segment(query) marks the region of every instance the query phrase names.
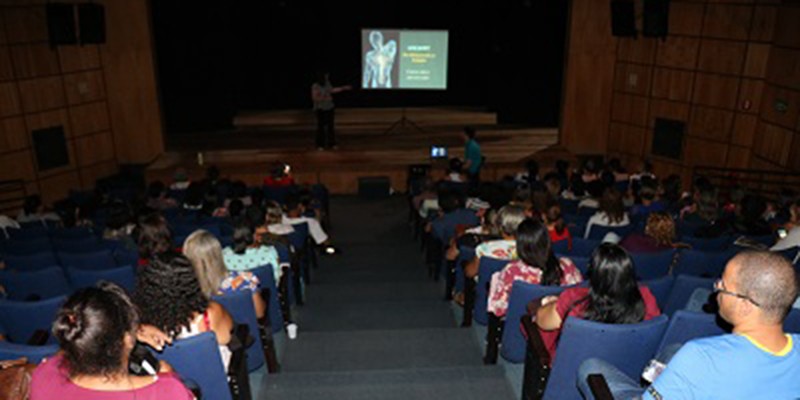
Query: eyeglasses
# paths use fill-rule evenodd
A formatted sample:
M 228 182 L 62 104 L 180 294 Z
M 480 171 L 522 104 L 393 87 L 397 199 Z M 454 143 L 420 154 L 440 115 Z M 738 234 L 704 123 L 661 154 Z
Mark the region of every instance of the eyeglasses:
M 725 289 L 724 282 L 722 279 L 717 279 L 714 285 L 714 293 L 720 293 L 732 296 L 749 301 L 754 305 L 761 308 L 760 304 L 748 296 L 740 294 L 735 292 L 729 291 Z

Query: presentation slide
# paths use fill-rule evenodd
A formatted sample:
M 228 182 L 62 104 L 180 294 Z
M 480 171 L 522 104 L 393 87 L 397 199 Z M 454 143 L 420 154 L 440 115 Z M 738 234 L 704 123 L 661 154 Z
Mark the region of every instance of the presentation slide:
M 448 31 L 407 30 L 376 29 L 362 29 L 362 89 L 417 89 L 446 90 L 447 84 Z

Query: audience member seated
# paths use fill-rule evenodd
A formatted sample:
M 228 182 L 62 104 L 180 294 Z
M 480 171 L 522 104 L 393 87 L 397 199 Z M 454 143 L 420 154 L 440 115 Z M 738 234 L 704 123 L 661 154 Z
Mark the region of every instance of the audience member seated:
M 721 218 L 716 190 L 712 188 L 702 187 L 694 194 L 693 203 L 685 207 L 681 211 L 681 220 L 696 227 L 693 233 L 695 237 L 700 237 L 709 238 L 718 237 L 728 232 L 728 225 Z
M 657 195 L 657 182 L 651 178 L 646 177 L 641 180 L 641 186 L 637 193 L 638 204 L 633 205 L 630 212 L 632 217 L 647 218 L 650 213 L 664 211 L 665 207 Z
M 152 376 L 134 376 L 128 370 L 129 355 L 135 344 L 139 325 L 139 316 L 137 310 L 123 290 L 115 285 L 106 283 L 96 287 L 82 289 L 71 296 L 58 313 L 52 331 L 62 350 L 55 356 L 42 362 L 33 373 L 31 384 L 31 400 L 62 399 L 66 400 L 166 399 L 194 399 L 193 395 L 170 370 L 169 366 L 162 362 L 159 374 Z
M 268 265 L 272 266 L 276 282 L 278 282 L 281 274 L 281 267 L 279 257 L 277 251 L 273 246 L 265 245 L 255 241 L 255 237 L 252 230 L 247 225 L 239 225 L 234 229 L 232 246 L 222 250 L 222 258 L 225 266 L 231 271 L 246 271 Z
M 514 281 L 522 281 L 533 284 L 550 285 L 573 285 L 581 282 L 583 277 L 572 261 L 567 258 L 557 259 L 552 250 L 547 227 L 542 222 L 528 218 L 518 225 L 516 236 L 516 247 L 519 259 L 511 262 L 500 271 L 492 275 L 488 299 L 488 311 L 499 317 L 505 316 L 512 287 Z
M 304 223 L 308 223 L 309 233 L 317 245 L 325 244 L 328 240 L 328 235 L 322 228 L 320 222 L 316 219 L 304 215 L 306 210 L 298 197 L 293 195 L 291 195 L 286 197 L 285 208 L 285 214 L 281 221 L 285 224 L 294 225 Z
M 147 192 L 147 207 L 157 210 L 163 210 L 179 206 L 176 200 L 168 197 L 166 187 L 161 181 L 154 181 L 149 184 Z
M 264 186 L 273 188 L 286 187 L 291 186 L 295 184 L 294 178 L 291 174 L 291 169 L 289 165 L 279 161 L 273 168 L 270 175 L 264 178 L 263 183 Z
M 165 218 L 161 215 L 157 213 L 151 213 L 142 217 L 135 232 L 139 253 L 139 266 L 146 265 L 148 260 L 160 254 L 173 250 L 172 236 Z
M 588 196 L 582 199 L 578 204 L 578 208 L 597 209 L 600 207 L 600 203 L 606 187 L 604 183 L 601 180 L 597 179 L 589 182 L 584 182 L 583 184 L 585 189 Z
M 646 390 L 640 387 L 639 380 L 627 376 L 608 363 L 595 359 L 588 360 L 580 366 L 578 383 L 586 399 L 592 397 L 585 381 L 589 374 L 603 374 L 615 398 L 676 399 L 796 399 L 800 393 L 800 335 L 783 332 L 783 321 L 798 293 L 797 277 L 792 265 L 779 255 L 754 251 L 740 253 L 728 263 L 722 277 L 715 285 L 720 316 L 734 327 L 731 334 L 692 340 L 683 345 L 670 359 L 660 358 L 667 366 Z
M 137 245 L 132 236 L 136 226 L 129 207 L 121 202 L 113 202 L 109 208 L 109 216 L 106 222 L 103 234 L 103 239 L 117 241 L 127 250 L 137 250 Z
M 202 291 L 209 300 L 212 296 L 246 290 L 252 291 L 255 310 L 258 318 L 262 318 L 265 314 L 266 305 L 260 294 L 261 285 L 257 277 L 249 271 L 229 271 L 224 263 L 221 245 L 214 235 L 204 230 L 197 230 L 187 237 L 183 245 L 183 253 L 192 263 Z M 274 268 L 278 269 L 276 263 Z
M 249 207 L 253 203 L 252 198 L 248 193 L 247 187 L 245 183 L 241 181 L 234 181 L 231 185 L 229 192 L 224 204 L 225 207 L 228 207 L 231 202 L 238 199 L 242 203 L 243 207 Z
M 17 222 L 22 223 L 39 222 L 45 225 L 47 221 L 59 223 L 62 219 L 56 213 L 46 210 L 41 201 L 41 197 L 38 195 L 29 195 L 24 200 L 23 208 L 22 209 L 17 217 Z
M 683 195 L 681 191 L 681 180 L 680 176 L 676 174 L 672 174 L 661 181 L 658 191 L 658 195 L 664 204 L 666 209 L 671 213 L 677 214 L 680 210 L 680 202 Z
M 458 157 L 449 159 L 448 168 L 448 172 L 444 179 L 449 182 L 460 183 L 466 182 L 466 177 L 463 171 L 463 162 Z
M 546 202 L 545 212 L 541 215 L 542 219 L 546 225 L 551 243 L 560 242 L 566 240 L 568 245 L 568 249 L 572 249 L 572 237 L 566 225 L 561 213 L 561 209 L 559 204 L 555 199 L 551 199 Z
M 557 296 L 547 296 L 540 301 L 542 305 L 537 312 L 536 321 L 543 341 L 550 355 L 550 360 L 554 360 L 558 338 L 564 321 L 568 316 L 610 324 L 631 324 L 654 318 L 661 314 L 653 295 L 647 287 L 638 285 L 632 260 L 624 249 L 614 244 L 603 243 L 592 254 L 588 270 L 588 287 L 569 288 Z
M 618 245 L 633 253 L 647 253 L 658 252 L 674 248 L 673 241 L 675 237 L 675 224 L 673 219 L 666 212 L 653 212 L 649 214 L 645 228 L 644 233 L 633 233 L 625 237 Z
M 470 278 L 474 277 L 478 274 L 479 262 L 480 257 L 488 257 L 509 261 L 517 259 L 516 236 L 517 229 L 520 223 L 526 218 L 524 209 L 520 206 L 506 205 L 499 210 L 498 215 L 498 220 L 502 239 L 487 241 L 480 244 L 475 248 L 476 257 L 465 266 L 465 275 Z
M 294 232 L 294 228 L 289 224 L 283 222 L 283 210 L 280 204 L 275 201 L 270 200 L 266 202 L 264 219 L 264 223 L 256 232 L 258 236 L 266 234 L 273 237 L 284 236 Z
M 207 208 L 205 196 L 206 191 L 204 185 L 199 182 L 192 182 L 186 189 L 181 207 L 183 212 L 188 213 L 202 213 Z M 208 210 L 209 216 L 213 211 L 213 209 Z
M 755 195 L 746 195 L 742 198 L 739 209 L 737 207 L 733 228 L 737 234 L 752 236 L 757 236 L 770 235 L 772 232 L 771 228 L 764 217 L 767 210 L 767 203 L 763 197 Z
M 613 188 L 606 188 L 599 205 L 599 210 L 588 220 L 585 233 L 583 238 L 588 238 L 591 230 L 593 226 L 621 227 L 629 225 L 630 222 L 624 206 L 621 193 Z
M 173 182 L 168 189 L 176 191 L 185 190 L 190 186 L 191 182 L 192 183 L 188 176 L 187 171 L 183 168 L 178 168 L 173 175 Z
M 148 266 L 139 272 L 135 293 L 135 302 L 141 311 L 142 322 L 154 326 L 175 339 L 187 338 L 208 331 L 214 331 L 218 343 L 223 364 L 227 371 L 232 353 L 227 346 L 232 339 L 233 320 L 226 310 L 219 304 L 210 300 L 204 295 L 193 267 L 188 259 L 175 253 L 166 253 L 151 260 Z

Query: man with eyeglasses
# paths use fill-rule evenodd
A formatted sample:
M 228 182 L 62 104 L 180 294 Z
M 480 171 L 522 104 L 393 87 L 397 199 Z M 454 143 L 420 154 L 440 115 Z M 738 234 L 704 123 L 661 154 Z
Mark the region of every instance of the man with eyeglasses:
M 739 254 L 729 261 L 721 278 L 715 284 L 720 316 L 734 327 L 731 334 L 693 340 L 683 345 L 671 359 L 663 371 L 648 388 L 642 389 L 638 383 L 604 361 L 593 359 L 585 361 L 579 369 L 578 385 L 586 399 L 593 398 L 585 379 L 591 374 L 603 374 L 615 399 L 641 398 L 646 399 L 800 399 L 800 335 L 783 332 L 783 322 L 798 294 L 798 280 L 792 265 L 780 255 L 764 251 L 747 251 Z

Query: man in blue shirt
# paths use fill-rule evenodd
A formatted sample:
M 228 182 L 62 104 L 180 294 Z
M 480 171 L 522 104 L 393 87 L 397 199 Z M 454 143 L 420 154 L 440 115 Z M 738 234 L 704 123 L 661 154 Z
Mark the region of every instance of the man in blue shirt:
M 463 166 L 466 169 L 469 181 L 471 185 L 477 185 L 479 179 L 479 175 L 483 162 L 483 158 L 480 146 L 475 139 L 476 131 L 473 127 L 464 127 L 465 151 L 465 162 Z
M 642 398 L 647 400 L 704 399 L 800 399 L 800 338 L 799 334 L 788 334 L 783 331 L 783 322 L 798 294 L 797 276 L 791 264 L 780 255 L 764 251 L 751 251 L 738 254 L 728 264 L 722 277 L 715 284 L 720 316 L 734 327 L 731 334 L 688 341 L 672 358 L 664 370 L 643 393 L 637 382 L 626 376 L 609 364 L 596 359 L 588 360 L 580 366 L 577 383 L 586 399 L 593 398 L 585 380 L 589 374 L 599 373 L 605 376 L 614 397 L 619 399 Z

